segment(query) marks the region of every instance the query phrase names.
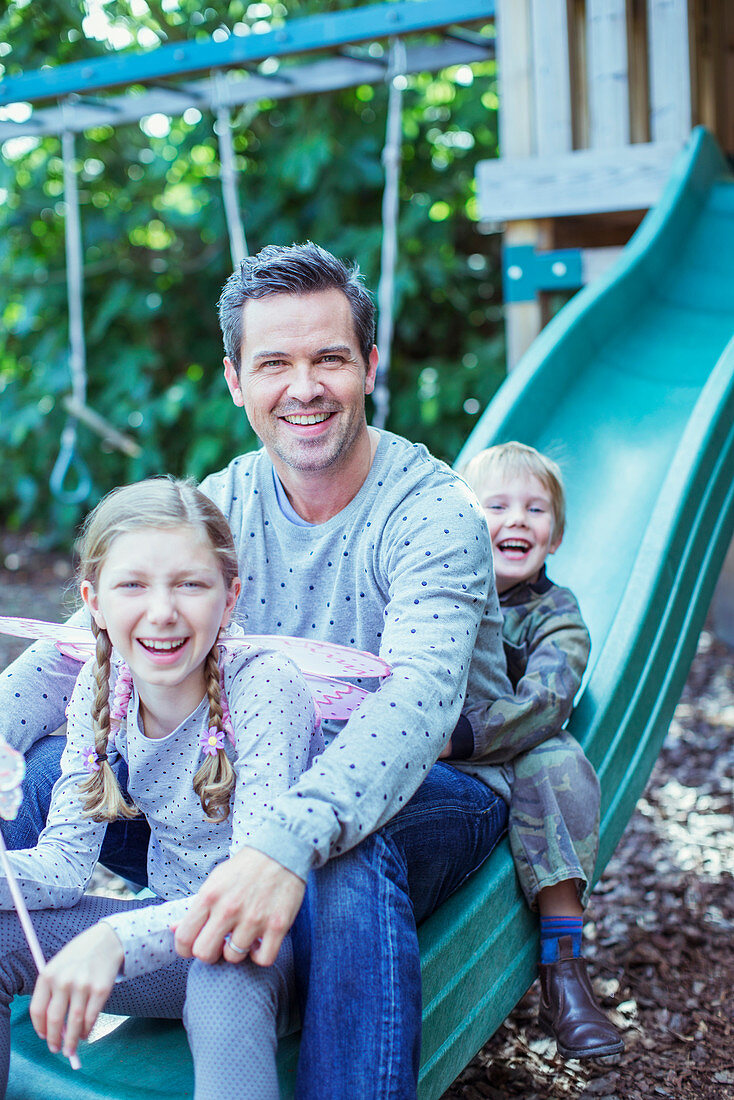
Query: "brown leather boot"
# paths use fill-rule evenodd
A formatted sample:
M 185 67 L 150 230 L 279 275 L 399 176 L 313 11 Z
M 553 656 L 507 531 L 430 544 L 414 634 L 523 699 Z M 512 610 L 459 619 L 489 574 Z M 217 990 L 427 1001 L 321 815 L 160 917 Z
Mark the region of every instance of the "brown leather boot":
M 556 1039 L 558 1053 L 569 1060 L 598 1057 L 620 1053 L 624 1048 L 624 1043 L 617 1029 L 607 1018 L 597 1004 L 583 957 L 573 957 L 571 936 L 564 936 L 559 938 L 559 958 L 553 963 L 540 965 L 541 998 L 539 1012 L 539 1022 L 542 1028 Z

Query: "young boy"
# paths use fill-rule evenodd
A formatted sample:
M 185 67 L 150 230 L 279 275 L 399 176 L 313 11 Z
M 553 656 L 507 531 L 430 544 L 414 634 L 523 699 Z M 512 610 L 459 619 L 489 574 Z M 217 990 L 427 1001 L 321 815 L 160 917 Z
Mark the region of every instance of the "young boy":
M 618 1032 L 597 1005 L 581 952 L 583 906 L 587 903 L 598 847 L 600 792 L 597 776 L 577 741 L 561 728 L 568 717 L 588 660 L 591 641 L 573 593 L 552 583 L 545 574 L 545 559 L 560 547 L 565 524 L 565 496 L 559 467 L 532 447 L 513 442 L 489 448 L 474 457 L 461 473 L 483 506 L 491 535 L 496 583 L 504 616 L 503 638 L 515 696 L 463 714 L 472 727 L 497 730 L 496 747 L 481 756 L 481 763 L 512 764 L 512 795 L 508 828 L 511 847 L 522 889 L 531 908 L 540 912 L 541 950 L 540 964 L 541 996 L 539 1023 L 556 1038 L 558 1053 L 567 1058 L 599 1057 L 622 1052 L 624 1045 Z

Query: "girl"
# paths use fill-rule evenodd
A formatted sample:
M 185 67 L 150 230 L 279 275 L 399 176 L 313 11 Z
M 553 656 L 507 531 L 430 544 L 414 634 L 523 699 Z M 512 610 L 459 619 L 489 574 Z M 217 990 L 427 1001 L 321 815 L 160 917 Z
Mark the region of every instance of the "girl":
M 251 827 L 277 794 L 292 784 L 308 765 L 315 722 L 313 699 L 299 671 L 287 658 L 262 649 L 247 649 L 227 661 L 216 643 L 240 596 L 235 547 L 224 515 L 191 483 L 161 478 L 114 490 L 88 518 L 81 545 L 80 593 L 92 616 L 97 655 L 83 667 L 69 704 L 67 742 L 47 824 L 35 848 L 9 853 L 12 864 L 33 919 L 44 954 L 55 955 L 38 976 L 15 913 L 0 912 L 0 1094 L 4 1096 L 8 1075 L 11 999 L 34 990 L 30 1018 L 50 1049 L 72 1055 L 104 1006 L 112 1013 L 184 1019 L 194 1059 L 197 1100 L 221 1100 L 236 1072 L 245 1096 L 277 1098 L 276 1030 L 284 1031 L 287 1008 L 292 969 L 288 937 L 273 968 L 258 967 L 247 958 L 247 945 L 233 946 L 244 962 L 209 965 L 176 956 L 171 929 L 214 867 L 248 842 Z M 155 901 L 109 899 L 85 895 L 108 821 L 142 812 L 152 826 L 147 869 Z M 122 794 L 111 765 L 120 758 L 127 762 L 129 802 Z M 0 909 L 13 908 L 7 881 L 0 878 Z

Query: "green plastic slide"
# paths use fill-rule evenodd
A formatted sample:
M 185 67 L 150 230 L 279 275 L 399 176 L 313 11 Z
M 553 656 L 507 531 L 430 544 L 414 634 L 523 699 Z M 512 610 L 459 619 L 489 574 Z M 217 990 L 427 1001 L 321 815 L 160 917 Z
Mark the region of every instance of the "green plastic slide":
M 734 522 L 734 179 L 712 137 L 698 129 L 679 159 L 661 203 L 648 215 L 616 266 L 602 281 L 576 295 L 540 336 L 479 421 L 456 466 L 486 445 L 517 437 L 555 456 L 564 470 L 569 500 L 567 535 L 549 570 L 553 579 L 575 589 L 593 637 L 592 662 L 570 726 L 600 773 L 603 795 L 599 875 L 621 835 L 652 768 L 686 676 Z M 438 1098 L 522 996 L 536 975 L 537 929 L 517 887 L 507 845 L 503 843 L 482 869 L 420 929 L 424 991 L 424 1030 L 420 1096 Z M 181 1026 L 134 1020 L 81 1050 L 82 1071 L 74 1073 L 60 1056 L 50 1056 L 31 1030 L 25 1000 L 15 1005 L 9 1100 L 53 1097 L 57 1100 L 135 1100 L 192 1096 L 191 1060 Z M 281 1044 L 282 1096 L 292 1095 L 296 1041 Z

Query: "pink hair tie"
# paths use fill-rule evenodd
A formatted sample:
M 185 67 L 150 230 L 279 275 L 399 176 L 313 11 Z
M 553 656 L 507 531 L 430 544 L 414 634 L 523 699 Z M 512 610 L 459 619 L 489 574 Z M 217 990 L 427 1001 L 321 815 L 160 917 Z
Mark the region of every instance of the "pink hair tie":
M 110 723 L 111 727 L 119 728 L 120 723 L 126 717 L 132 692 L 133 683 L 132 674 L 128 666 L 123 663 L 119 669 L 115 685 L 113 700 L 110 710 Z
M 222 720 L 222 726 L 224 731 L 232 744 L 235 745 L 235 740 L 234 729 L 229 708 L 222 677 L 221 690 Z
M 85 770 L 91 774 L 100 771 L 102 765 L 108 758 L 107 753 L 99 753 L 92 745 L 82 750 L 84 765 Z

